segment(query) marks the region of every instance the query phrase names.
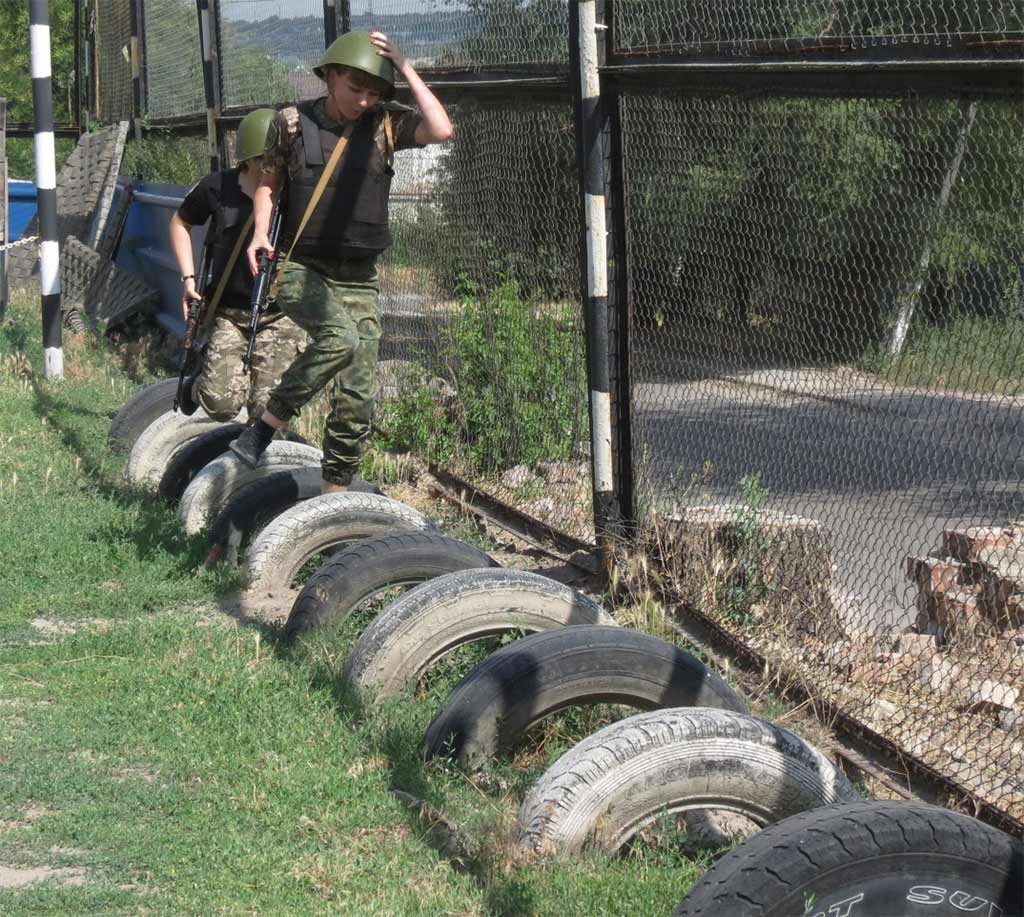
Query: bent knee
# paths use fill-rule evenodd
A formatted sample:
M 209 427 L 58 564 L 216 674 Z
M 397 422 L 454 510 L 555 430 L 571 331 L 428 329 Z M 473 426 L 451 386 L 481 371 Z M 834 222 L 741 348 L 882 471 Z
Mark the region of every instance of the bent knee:
M 197 393 L 197 400 L 200 406 L 211 419 L 218 421 L 231 421 L 236 417 L 241 407 L 241 401 L 231 396 L 220 393 L 213 393 L 200 389 Z
M 311 346 L 324 355 L 340 358 L 346 358 L 354 352 L 361 342 L 358 333 L 354 328 L 349 328 L 333 326 L 325 326 L 318 330 Z

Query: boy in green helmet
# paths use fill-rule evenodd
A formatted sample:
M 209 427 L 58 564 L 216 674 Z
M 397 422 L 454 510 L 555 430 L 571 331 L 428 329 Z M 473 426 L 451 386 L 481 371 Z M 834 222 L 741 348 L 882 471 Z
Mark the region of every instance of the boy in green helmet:
M 326 83 L 326 96 L 285 109 L 287 190 L 279 258 L 290 252 L 278 275 L 277 301 L 282 310 L 310 335 L 310 344 L 284 373 L 261 418 L 230 445 L 233 452 L 245 463 L 255 465 L 276 431 L 286 426 L 315 395 L 333 381 L 330 413 L 324 425 L 323 492 L 348 489 L 369 431 L 376 384 L 375 372 L 381 325 L 378 309 L 377 257 L 391 244 L 387 210 L 394 152 L 449 140 L 453 127 L 443 106 L 384 33 L 351 32 L 333 42 L 314 71 Z M 255 232 L 248 250 L 251 271 L 255 274 L 259 252 L 271 249 L 267 238 L 273 202 L 284 185 L 284 169 L 266 174 L 254 198 Z M 394 96 L 395 70 L 402 74 L 418 107 L 412 110 L 386 105 Z M 346 144 L 340 166 L 330 171 L 330 156 L 341 141 Z M 326 172 L 329 176 L 320 200 L 316 190 Z
M 251 235 L 252 197 L 260 183 L 264 168 L 274 168 L 272 157 L 278 149 L 282 124 L 278 112 L 265 108 L 253 111 L 241 121 L 236 137 L 236 167 L 209 174 L 193 187 L 171 220 L 170 239 L 183 284 L 182 311 L 186 319 L 190 302 L 199 298 L 190 229 L 209 220 L 208 235 L 210 280 L 204 291 L 207 303 L 201 335 L 203 352 L 201 369 L 195 377 L 186 381 L 180 408 L 189 415 L 198 406 L 216 420 L 231 420 L 245 404 L 251 420 L 261 415 L 271 389 L 306 344 L 306 334 L 272 303 L 258 326 L 251 370 L 246 375 L 241 364 L 248 341 L 252 280 L 244 249 Z M 237 248 L 234 266 L 228 265 Z

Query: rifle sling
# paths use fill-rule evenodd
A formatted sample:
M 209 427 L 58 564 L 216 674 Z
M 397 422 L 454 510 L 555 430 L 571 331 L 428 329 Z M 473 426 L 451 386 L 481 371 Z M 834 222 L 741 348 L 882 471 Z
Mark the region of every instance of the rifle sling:
M 251 212 L 242 229 L 220 277 L 216 288 L 205 314 L 201 328 L 206 329 L 211 324 L 223 294 L 234 268 L 243 247 L 248 240 L 249 232 L 252 227 L 255 215 Z

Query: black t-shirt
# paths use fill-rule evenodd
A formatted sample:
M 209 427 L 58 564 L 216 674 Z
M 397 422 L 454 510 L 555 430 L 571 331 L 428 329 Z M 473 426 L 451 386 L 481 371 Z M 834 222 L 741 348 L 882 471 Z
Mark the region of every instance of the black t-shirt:
M 177 212 L 179 217 L 190 226 L 200 225 L 213 218 L 208 229 L 209 239 L 214 243 L 211 282 L 205 293 L 206 298 L 212 297 L 237 240 L 252 211 L 252 200 L 240 189 L 238 168 L 208 174 L 190 190 Z M 221 306 L 243 308 L 249 307 L 253 279 L 242 247 L 221 301 Z M 248 237 L 252 234 L 250 226 Z

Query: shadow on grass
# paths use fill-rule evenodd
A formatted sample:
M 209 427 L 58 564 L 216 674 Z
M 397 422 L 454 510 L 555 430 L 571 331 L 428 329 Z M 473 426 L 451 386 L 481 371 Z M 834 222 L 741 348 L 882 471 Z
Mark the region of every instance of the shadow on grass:
M 408 698 L 375 700 L 356 690 L 341 677 L 344 655 L 315 642 L 293 643 L 285 639 L 283 628 L 254 622 L 279 660 L 306 668 L 310 687 L 329 694 L 338 715 L 351 729 L 362 733 L 370 754 L 388 761 L 389 790 L 402 804 L 406 824 L 418 839 L 444 857 L 455 872 L 469 876 L 485 896 L 488 913 L 501 917 L 533 914 L 536 908 L 535 896 L 529 886 L 517 878 L 500 859 L 505 843 L 502 837 L 487 837 L 485 841 L 469 838 L 443 814 L 445 799 L 442 776 L 439 765 L 426 762 L 423 757 L 423 712 Z
M 135 523 L 128 531 L 103 525 L 94 532 L 95 538 L 133 544 L 138 558 L 144 559 L 159 551 L 178 557 L 174 571 L 185 575 L 192 574 L 201 563 L 205 552 L 205 539 L 198 537 L 188 537 L 176 526 L 168 526 L 169 506 L 157 499 L 154 493 L 130 485 L 114 475 L 83 435 L 76 421 L 82 418 L 107 416 L 105 412 L 82 408 L 50 392 L 33 376 L 34 413 L 54 430 L 62 443 L 80 462 L 81 472 L 98 495 L 120 507 L 138 512 Z

